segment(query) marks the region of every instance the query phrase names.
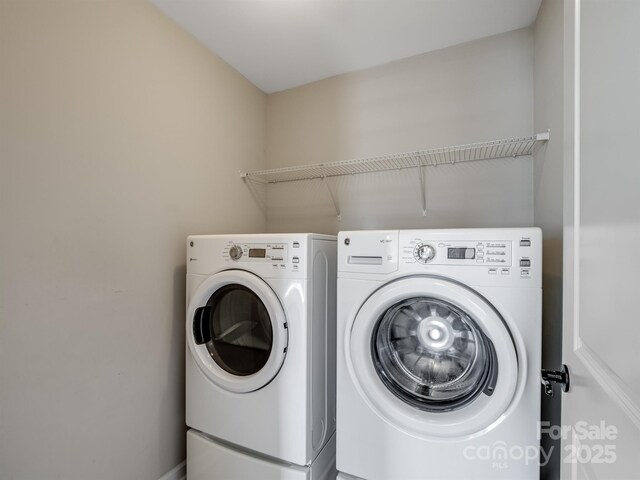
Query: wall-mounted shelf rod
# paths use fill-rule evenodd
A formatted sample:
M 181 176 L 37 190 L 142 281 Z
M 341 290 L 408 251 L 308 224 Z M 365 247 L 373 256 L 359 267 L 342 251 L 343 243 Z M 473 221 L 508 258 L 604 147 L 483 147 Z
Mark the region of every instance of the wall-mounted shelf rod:
M 433 166 L 486 160 L 531 155 L 544 143 L 550 139 L 549 131 L 531 136 L 514 138 L 438 148 L 412 152 L 393 154 L 357 159 L 310 165 L 305 165 L 248 172 L 239 172 L 244 180 L 254 180 L 264 183 L 275 183 L 317 179 L 347 175 L 379 172 L 384 171 Z

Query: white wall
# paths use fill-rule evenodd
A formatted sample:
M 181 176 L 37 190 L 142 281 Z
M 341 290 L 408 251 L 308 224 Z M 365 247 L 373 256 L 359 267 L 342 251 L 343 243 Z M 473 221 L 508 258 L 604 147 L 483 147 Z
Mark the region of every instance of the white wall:
M 560 277 L 562 273 L 562 212 L 563 196 L 562 192 L 563 180 L 563 122 L 564 118 L 563 91 L 564 86 L 563 23 L 563 2 L 556 0 L 543 0 L 534 28 L 534 129 L 542 131 L 551 128 L 551 140 L 535 155 L 534 168 L 535 223 L 544 228 L 545 253 L 544 260 L 544 269 L 547 274 Z
M 237 170 L 262 168 L 266 96 L 145 2 L 0 1 L 0 218 L 2 302 L 0 312 L 0 479 L 156 479 L 184 459 L 184 304 L 185 236 L 191 233 L 264 231 L 265 222 L 250 194 L 237 177 Z
M 531 29 L 522 29 L 410 58 L 368 70 L 339 76 L 268 96 L 267 105 L 267 163 L 270 168 L 317 163 L 533 134 L 533 37 Z M 413 228 L 499 226 L 527 226 L 533 224 L 533 164 L 529 157 L 427 169 L 427 217 L 422 216 L 419 185 L 416 172 L 382 173 L 329 180 L 336 193 L 343 215 L 342 221 L 338 223 L 330 199 L 320 180 L 268 187 L 269 231 L 294 231 L 317 230 L 328 233 L 357 228 Z
M 534 221 L 543 231 L 543 346 L 542 359 L 543 367 L 549 369 L 560 369 L 562 361 L 562 295 L 563 213 L 564 97 L 564 56 L 563 51 L 564 21 L 563 2 L 556 0 L 543 0 L 534 28 L 534 128 L 538 131 L 551 130 L 551 140 L 534 157 Z M 542 447 L 547 452 L 554 452 L 549 465 L 542 467 L 541 479 L 559 479 L 560 443 L 545 436 L 542 440 Z M 561 395 L 550 397 L 542 395 L 542 419 L 556 425 L 560 424 Z
M 634 254 L 640 243 L 640 165 L 637 148 L 640 131 L 640 54 L 640 3 L 635 0 L 616 1 L 584 0 L 577 2 L 565 0 L 565 13 L 565 89 L 564 252 L 564 328 L 563 359 L 570 368 L 572 383 L 571 394 L 563 396 L 563 424 L 573 426 L 583 422 L 588 425 L 606 424 L 608 429 L 615 428 L 615 436 L 583 439 L 575 435 L 563 442 L 566 446 L 579 441 L 581 450 L 596 451 L 603 444 L 615 457 L 607 462 L 600 462 L 593 456 L 591 462 L 562 462 L 562 479 L 629 479 L 638 477 L 638 448 L 640 444 L 640 372 L 637 359 L 640 336 L 637 311 L 639 257 Z

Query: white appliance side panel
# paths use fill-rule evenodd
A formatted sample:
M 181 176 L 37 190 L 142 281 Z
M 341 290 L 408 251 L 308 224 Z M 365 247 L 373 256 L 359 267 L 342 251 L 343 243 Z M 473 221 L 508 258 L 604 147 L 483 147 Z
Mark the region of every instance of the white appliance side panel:
M 336 464 L 336 437 L 334 433 L 327 442 L 311 466 L 311 480 L 335 480 L 337 475 Z
M 336 281 L 336 241 L 315 240 L 311 243 L 312 277 L 309 287 L 309 319 L 310 317 L 308 344 L 310 364 L 310 375 L 307 383 L 310 389 L 309 401 L 311 441 L 309 445 L 311 449 L 310 453 L 313 458 L 333 434 L 335 430 L 335 339 Z

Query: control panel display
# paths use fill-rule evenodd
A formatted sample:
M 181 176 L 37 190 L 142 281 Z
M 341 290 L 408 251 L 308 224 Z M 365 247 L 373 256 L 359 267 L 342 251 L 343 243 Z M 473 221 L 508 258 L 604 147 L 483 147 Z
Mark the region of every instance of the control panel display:
M 248 256 L 251 258 L 265 258 L 266 256 L 266 249 L 262 248 L 250 248 L 249 251 Z
M 245 261 L 260 262 L 277 262 L 279 269 L 281 264 L 283 269 L 289 260 L 288 253 L 288 245 L 284 243 L 254 243 L 250 244 L 240 243 L 235 243 L 229 242 L 227 253 L 231 260 L 243 262 Z
M 402 259 L 409 263 L 415 262 L 425 265 L 444 265 L 475 266 L 482 267 L 489 266 L 509 268 L 513 265 L 513 241 L 509 240 L 452 240 L 424 237 L 410 239 L 402 249 Z M 523 257 L 524 266 L 529 257 Z
M 456 247 L 452 248 L 450 246 L 447 250 L 447 258 L 450 259 L 462 260 L 467 259 L 475 259 L 476 255 L 476 251 L 475 248 L 460 247 Z

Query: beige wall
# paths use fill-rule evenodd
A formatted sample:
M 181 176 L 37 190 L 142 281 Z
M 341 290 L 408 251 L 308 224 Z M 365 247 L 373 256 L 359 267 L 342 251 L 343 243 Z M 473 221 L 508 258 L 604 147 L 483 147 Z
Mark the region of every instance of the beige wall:
M 144 1 L 0 1 L 0 203 L 2 307 L 0 321 L 0 477 L 4 479 L 156 479 L 184 459 L 184 304 L 185 238 L 188 233 L 264 231 L 266 225 L 254 201 L 237 176 L 237 170 L 262 168 L 266 96 Z
M 550 369 L 559 369 L 562 361 L 562 273 L 563 251 L 563 170 L 564 140 L 564 60 L 563 49 L 564 23 L 563 2 L 559 0 L 543 0 L 534 28 L 534 125 L 537 130 L 551 129 L 551 140 L 534 157 L 534 213 L 535 225 L 543 229 L 543 359 L 543 367 Z M 561 444 L 545 436 L 542 440 L 542 446 L 546 452 L 555 452 L 549 465 L 542 468 L 542 480 L 559 478 Z M 542 419 L 556 425 L 560 424 L 561 395 L 550 397 L 542 395 Z
M 267 163 L 270 168 L 325 162 L 533 134 L 533 37 L 531 29 L 522 29 L 399 61 L 383 66 L 332 78 L 268 96 L 267 105 Z M 427 169 L 427 217 L 422 216 L 419 184 L 416 172 L 386 173 L 329 180 L 342 211 L 342 221 L 337 222 L 330 198 L 320 181 L 302 182 L 268 187 L 269 214 L 268 229 L 272 231 L 320 230 L 327 233 L 356 228 L 410 228 L 500 226 L 527 226 L 533 224 L 533 169 L 531 158 L 524 158 Z

